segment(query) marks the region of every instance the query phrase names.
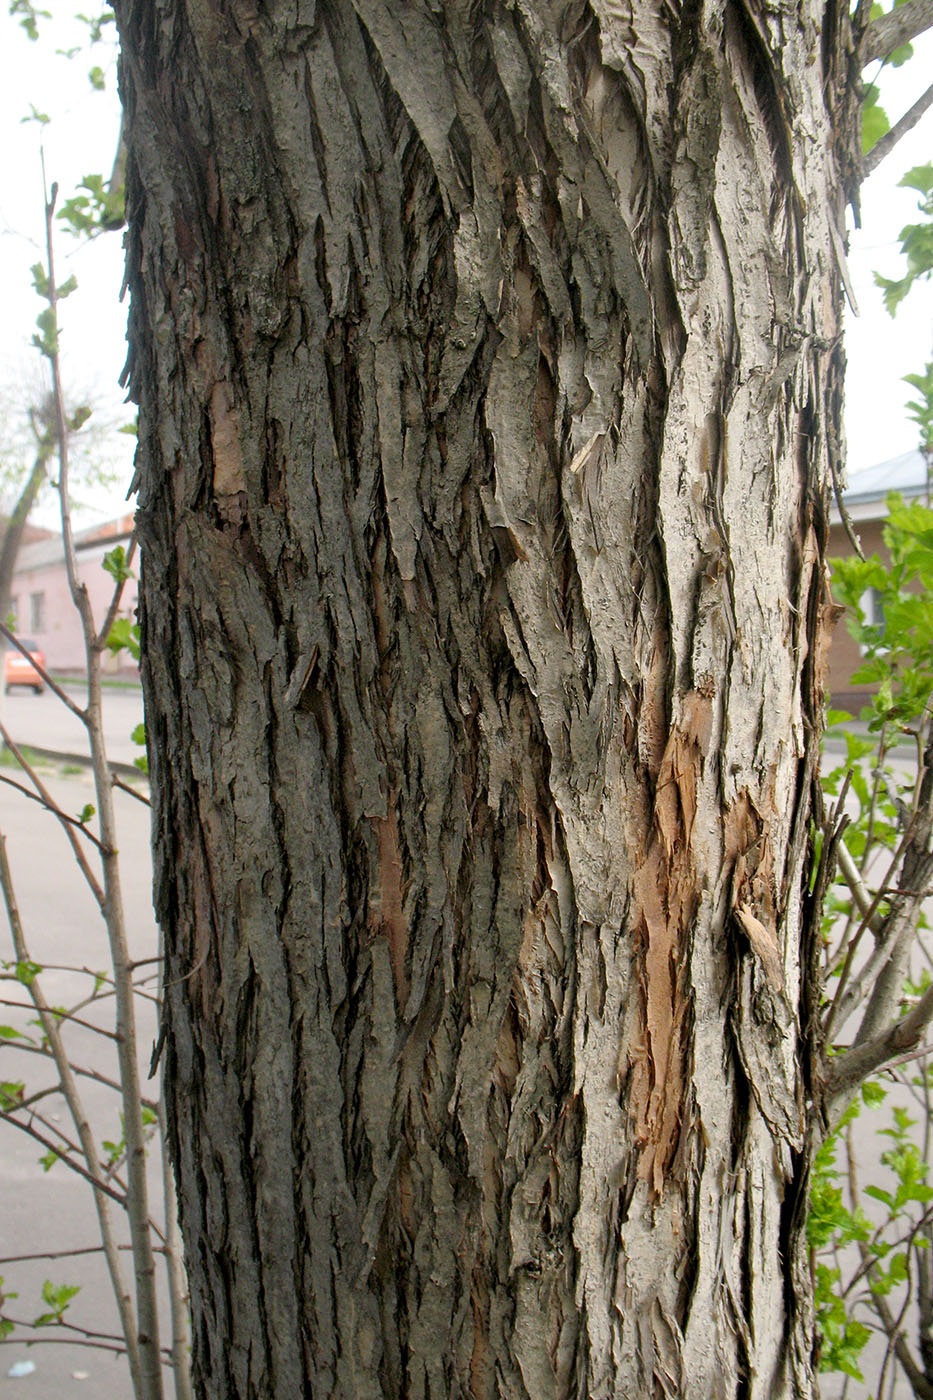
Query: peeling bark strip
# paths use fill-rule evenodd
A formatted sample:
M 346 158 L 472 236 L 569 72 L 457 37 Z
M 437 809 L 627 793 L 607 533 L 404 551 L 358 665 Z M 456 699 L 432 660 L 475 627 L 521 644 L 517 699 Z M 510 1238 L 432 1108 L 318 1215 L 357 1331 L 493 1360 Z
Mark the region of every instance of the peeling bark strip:
M 201 1397 L 577 1400 L 811 1395 L 801 1200 L 807 1174 L 805 973 L 814 931 L 802 925 L 801 902 L 820 692 L 820 631 L 831 427 L 840 399 L 838 229 L 844 226 L 834 150 L 851 159 L 842 7 L 618 0 L 293 0 L 118 0 L 128 132 L 130 385 L 140 405 L 139 490 L 147 708 L 156 809 L 156 900 L 166 939 L 167 1066 L 181 1213 L 191 1275 L 196 1387 Z

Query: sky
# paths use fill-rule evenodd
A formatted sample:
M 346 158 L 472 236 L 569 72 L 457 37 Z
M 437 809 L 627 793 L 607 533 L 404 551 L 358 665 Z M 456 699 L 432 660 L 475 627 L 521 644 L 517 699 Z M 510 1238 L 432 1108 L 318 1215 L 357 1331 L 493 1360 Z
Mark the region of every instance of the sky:
M 119 121 L 115 51 L 112 41 L 70 60 L 53 52 L 86 41 L 86 28 L 74 20 L 71 3 L 43 0 L 53 15 L 38 44 L 30 42 L 11 18 L 0 12 L 0 130 L 3 134 L 0 197 L 0 450 L 8 450 L 10 430 L 23 387 L 38 383 L 38 356 L 29 343 L 41 304 L 32 288 L 30 266 L 44 257 L 44 207 L 39 147 L 43 143 L 48 181 L 58 181 L 61 201 L 71 195 L 84 174 L 111 170 Z M 872 275 L 903 276 L 897 240 L 901 227 L 917 217 L 917 193 L 896 183 L 908 168 L 933 160 L 933 109 L 863 185 L 862 228 L 850 232 L 849 271 L 860 314 L 848 313 L 846 333 L 847 376 L 845 426 L 850 474 L 916 447 L 918 433 L 903 409 L 912 392 L 901 380 L 933 358 L 933 282 L 916 287 L 893 320 L 885 312 Z M 74 273 L 80 289 L 61 306 L 65 388 L 76 398 L 96 404 L 95 420 L 112 428 L 134 416 L 117 384 L 125 357 L 126 306 L 118 301 L 122 278 L 122 235 L 109 233 L 84 246 L 61 230 L 55 252 L 59 282 Z M 75 481 L 76 524 L 91 525 L 124 513 L 132 466 L 133 438 L 112 432 L 98 435 L 91 452 L 111 474 L 109 487 Z M 918 40 L 913 61 L 882 80 L 883 101 L 893 122 L 920 93 L 933 73 L 933 34 Z M 86 75 L 92 64 L 104 69 L 105 92 L 93 92 Z M 56 503 L 49 497 L 34 518 L 54 526 Z M 47 126 L 23 120 L 32 106 L 52 118 Z

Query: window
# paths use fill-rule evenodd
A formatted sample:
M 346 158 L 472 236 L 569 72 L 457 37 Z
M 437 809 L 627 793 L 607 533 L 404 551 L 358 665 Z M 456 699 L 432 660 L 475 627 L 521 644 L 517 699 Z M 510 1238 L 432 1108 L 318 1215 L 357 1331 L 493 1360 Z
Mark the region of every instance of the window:
M 11 597 L 8 617 L 5 620 L 11 630 L 16 631 L 19 625 L 19 621 L 20 601 L 17 595 L 16 597 Z
M 882 594 L 877 588 L 869 588 L 862 595 L 859 601 L 865 625 L 877 630 L 878 641 L 883 640 L 885 621 L 883 598 Z M 862 643 L 860 649 L 864 655 L 867 647 Z
M 45 592 L 30 593 L 30 617 L 29 630 L 34 633 L 40 633 L 45 631 Z

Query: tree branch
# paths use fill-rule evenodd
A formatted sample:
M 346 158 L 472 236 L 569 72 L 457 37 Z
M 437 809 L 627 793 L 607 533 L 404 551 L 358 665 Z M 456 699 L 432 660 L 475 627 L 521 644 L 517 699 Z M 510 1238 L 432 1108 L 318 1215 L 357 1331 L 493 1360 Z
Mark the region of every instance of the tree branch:
M 933 1016 L 933 985 L 930 986 L 911 1011 L 874 1039 L 848 1050 L 830 1061 L 826 1078 L 826 1096 L 831 1103 L 848 1094 L 874 1072 L 890 1061 L 916 1048 L 919 1044 Z
M 115 788 L 125 792 L 147 807 L 151 807 L 151 801 L 131 785 L 120 779 L 116 773 L 113 773 L 112 781 Z
M 897 49 L 927 29 L 933 27 L 933 0 L 908 0 L 905 4 L 878 18 L 868 25 L 863 36 L 861 48 L 861 62 L 863 67 L 875 60 L 886 59 Z
M 135 1007 L 121 883 L 113 797 L 112 773 L 107 758 L 103 730 L 101 687 L 101 658 L 88 588 L 78 577 L 68 488 L 69 458 L 64 422 L 64 402 L 58 345 L 58 293 L 54 272 L 53 223 L 57 186 L 53 184 L 46 197 L 45 214 L 48 288 L 46 295 L 56 332 L 47 355 L 60 431 L 58 484 L 65 565 L 72 598 L 81 621 L 87 660 L 87 695 L 86 718 L 97 802 L 104 892 L 105 898 L 101 906 L 110 945 L 116 1002 L 115 1020 L 120 1083 L 122 1088 L 127 1186 L 126 1204 L 136 1285 L 136 1316 L 131 1331 L 124 1325 L 128 1346 L 132 1337 L 136 1345 L 135 1357 L 131 1352 L 133 1383 L 140 1400 L 162 1400 L 163 1390 L 160 1368 L 158 1304 L 155 1291 L 155 1268 L 149 1219 L 146 1161 L 147 1142 L 143 1126 L 136 1037 Z M 112 1271 L 115 1292 L 121 1302 L 116 1273 Z
M 69 842 L 78 865 L 101 911 L 105 910 L 105 893 L 96 878 L 80 845 L 71 823 L 60 810 L 34 769 L 28 762 L 1 722 L 0 723 L 0 736 L 23 770 L 27 775 L 40 796 L 43 806 L 58 819 Z
M 872 173 L 902 138 L 910 132 L 933 103 L 933 83 L 886 134 L 880 138 L 862 160 L 862 170 L 863 178 Z
M 849 888 L 861 916 L 876 938 L 882 934 L 882 923 L 877 914 L 878 900 L 877 896 L 873 897 L 863 882 L 861 875 L 843 839 L 839 840 L 835 851 L 838 867 Z
M 60 821 L 68 823 L 74 828 L 79 830 L 102 851 L 102 843 L 88 828 L 86 822 L 82 822 L 79 818 L 70 816 L 55 804 L 29 789 L 23 784 L 1 773 L 0 782 L 12 787 L 28 799 L 36 802 L 46 810 L 54 814 Z

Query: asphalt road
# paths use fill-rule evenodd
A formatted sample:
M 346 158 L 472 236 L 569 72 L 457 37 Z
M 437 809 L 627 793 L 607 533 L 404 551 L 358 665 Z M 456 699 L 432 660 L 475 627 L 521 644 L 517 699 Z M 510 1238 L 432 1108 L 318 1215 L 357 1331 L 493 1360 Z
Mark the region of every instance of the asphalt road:
M 0 716 L 15 742 L 60 752 L 88 754 L 87 732 L 82 723 L 50 689 L 38 696 L 22 688 L 16 688 L 7 695 L 0 695 Z M 145 750 L 134 744 L 131 738 L 132 731 L 143 719 L 142 695 L 139 687 L 128 689 L 104 689 L 103 700 L 105 735 L 109 756 L 112 760 L 130 763 Z M 82 707 L 85 699 L 82 687 L 68 687 L 69 696 Z

